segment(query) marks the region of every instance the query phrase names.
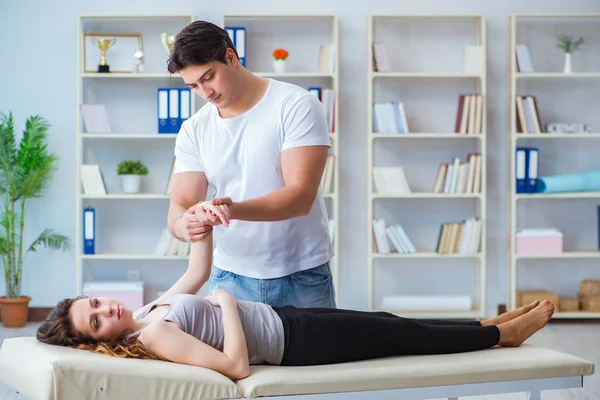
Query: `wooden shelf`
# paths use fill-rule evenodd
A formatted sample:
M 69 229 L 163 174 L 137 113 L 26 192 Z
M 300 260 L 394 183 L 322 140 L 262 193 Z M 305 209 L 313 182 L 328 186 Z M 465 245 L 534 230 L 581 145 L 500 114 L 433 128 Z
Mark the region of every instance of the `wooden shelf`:
M 118 73 L 114 73 L 82 73 L 80 78 L 99 79 L 176 79 L 178 84 L 179 83 L 183 84 L 183 82 L 178 74 L 171 74 L 167 72 L 161 73 Z
M 558 193 L 541 193 L 523 194 L 519 194 L 515 195 L 516 200 L 525 200 L 548 199 L 569 199 L 592 198 L 600 198 L 600 192 L 596 191 L 590 191 L 588 192 L 580 192 Z
M 600 72 L 592 72 L 584 73 L 580 72 L 576 73 L 571 73 L 569 74 L 560 72 L 554 73 L 544 73 L 534 72 L 532 73 L 515 73 L 514 75 L 516 79 L 567 79 L 590 78 L 600 78 Z
M 286 72 L 282 73 L 268 72 L 254 72 L 255 74 L 263 77 L 282 78 L 335 78 L 335 74 L 316 72 Z
M 513 140 L 524 139 L 596 139 L 600 138 L 600 133 L 517 133 L 513 133 Z
M 372 199 L 480 199 L 483 197 L 481 193 L 443 193 L 421 192 L 415 192 L 410 194 L 392 193 L 372 193 L 371 196 Z
M 590 312 L 580 311 L 578 312 L 557 312 L 553 314 L 552 319 L 600 319 L 600 312 Z
M 441 72 L 371 72 L 372 79 L 379 78 L 472 78 L 483 79 L 484 76 L 481 74 L 477 74 L 457 72 L 456 73 L 448 72 L 447 73 Z
M 90 140 L 99 139 L 141 139 L 148 140 L 146 139 L 169 140 L 174 140 L 177 138 L 177 134 L 170 134 L 148 133 L 147 134 L 141 133 L 80 133 L 81 137 L 84 139 L 92 139 Z
M 152 254 L 148 254 L 118 253 L 101 253 L 92 255 L 86 254 L 82 254 L 81 257 L 82 259 L 93 260 L 164 260 L 162 261 L 171 260 L 186 260 L 190 257 L 186 256 L 159 256 Z
M 445 139 L 482 139 L 486 136 L 483 134 L 460 134 L 452 132 L 446 133 L 371 133 L 370 135 L 371 139 L 438 139 L 442 138 Z
M 371 253 L 371 257 L 374 259 L 391 259 L 420 258 L 464 258 L 481 259 L 481 253 L 473 254 L 460 254 L 456 253 L 444 254 L 437 253 L 432 251 L 433 252 L 420 252 L 409 254 L 389 253 L 385 254 L 379 253 Z
M 170 199 L 170 195 L 165 194 L 143 193 L 138 194 L 118 194 L 96 195 L 81 195 L 82 199 L 107 200 L 166 200 Z
M 600 251 L 565 251 L 565 252 L 558 254 L 515 254 L 515 259 L 519 260 L 520 259 L 587 259 L 600 258 Z

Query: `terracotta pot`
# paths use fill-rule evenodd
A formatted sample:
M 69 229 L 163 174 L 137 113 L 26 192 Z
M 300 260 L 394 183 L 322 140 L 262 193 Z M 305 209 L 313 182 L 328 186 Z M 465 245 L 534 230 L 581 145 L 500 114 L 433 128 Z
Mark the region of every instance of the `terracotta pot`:
M 31 299 L 29 296 L 22 296 L 19 298 L 14 298 L 0 297 L 0 314 L 2 322 L 5 327 L 12 328 L 23 327 L 26 325 L 28 314 L 28 305 Z

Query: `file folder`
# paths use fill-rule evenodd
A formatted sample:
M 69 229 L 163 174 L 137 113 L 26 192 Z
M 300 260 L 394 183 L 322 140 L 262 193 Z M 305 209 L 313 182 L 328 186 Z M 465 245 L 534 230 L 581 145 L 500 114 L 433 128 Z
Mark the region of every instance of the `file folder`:
M 157 97 L 158 119 L 158 133 L 169 133 L 169 127 L 168 123 L 169 111 L 168 106 L 169 94 L 167 89 L 159 88 Z
M 178 128 L 177 129 L 177 133 L 181 128 L 182 123 L 189 118 L 191 114 L 191 90 L 188 88 L 179 89 L 180 100 L 179 101 L 180 107 Z
M 225 29 L 228 33 L 236 51 L 239 59 L 242 66 L 246 67 L 246 57 L 245 53 L 246 41 L 246 27 L 225 27 Z
M 322 88 L 320 87 L 310 87 L 306 90 L 308 90 L 308 92 L 314 95 L 321 101 L 322 101 Z
M 85 208 L 83 222 L 84 254 L 95 254 L 95 208 Z
M 516 149 L 515 167 L 516 185 L 516 193 L 526 193 L 526 189 L 527 157 L 527 149 L 520 147 Z
M 179 119 L 180 112 L 179 99 L 179 89 L 169 89 L 168 99 L 169 103 L 169 126 L 168 133 L 178 133 L 180 120 Z
M 536 148 L 527 148 L 527 160 L 526 189 L 526 193 L 536 193 L 537 191 L 538 166 L 539 164 L 539 150 Z

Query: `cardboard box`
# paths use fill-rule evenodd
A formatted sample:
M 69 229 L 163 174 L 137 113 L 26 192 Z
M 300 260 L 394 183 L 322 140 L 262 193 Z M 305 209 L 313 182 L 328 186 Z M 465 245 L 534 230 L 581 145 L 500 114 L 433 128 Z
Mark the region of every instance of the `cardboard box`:
M 517 307 L 521 307 L 530 303 L 536 300 L 543 301 L 545 298 L 552 302 L 555 306 L 555 312 L 559 310 L 559 297 L 557 293 L 552 292 L 548 291 L 539 290 L 537 291 L 518 291 L 516 297 L 517 303 Z

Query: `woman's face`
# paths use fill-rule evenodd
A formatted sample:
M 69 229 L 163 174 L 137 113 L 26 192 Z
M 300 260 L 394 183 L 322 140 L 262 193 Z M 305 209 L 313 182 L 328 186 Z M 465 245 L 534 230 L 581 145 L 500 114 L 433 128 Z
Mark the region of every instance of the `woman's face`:
M 133 329 L 133 315 L 132 311 L 117 300 L 105 297 L 99 297 L 97 298 L 85 298 L 79 299 L 73 302 L 70 312 L 73 324 L 76 330 L 82 334 L 97 340 L 109 340 L 119 335 L 127 329 Z

